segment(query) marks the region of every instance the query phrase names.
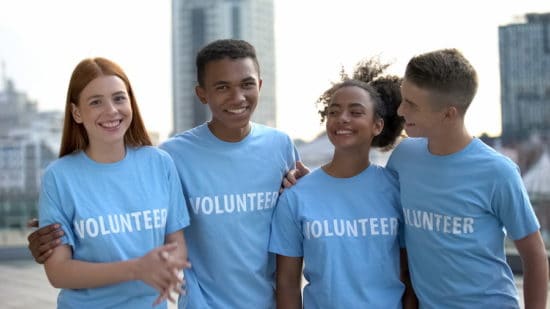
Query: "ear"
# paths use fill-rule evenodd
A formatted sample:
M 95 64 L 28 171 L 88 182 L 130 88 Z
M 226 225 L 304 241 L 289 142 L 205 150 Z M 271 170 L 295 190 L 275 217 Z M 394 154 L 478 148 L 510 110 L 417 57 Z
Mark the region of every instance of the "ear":
M 382 131 L 384 126 L 384 120 L 381 118 L 376 118 L 373 125 L 373 134 L 374 136 L 378 136 Z
M 81 114 L 79 109 L 77 105 L 73 103 L 71 103 L 71 110 L 72 116 L 76 123 L 81 124 L 82 122 Z
M 444 118 L 448 120 L 452 120 L 456 119 L 461 116 L 461 114 L 458 109 L 454 106 L 448 106 L 444 112 Z
M 258 84 L 258 90 L 262 90 L 261 89 L 263 83 L 263 80 L 261 79 L 259 79 Z
M 206 92 L 204 88 L 202 86 L 198 85 L 196 86 L 195 87 L 195 92 L 197 96 L 201 102 L 201 103 L 206 104 L 208 103 L 206 96 Z

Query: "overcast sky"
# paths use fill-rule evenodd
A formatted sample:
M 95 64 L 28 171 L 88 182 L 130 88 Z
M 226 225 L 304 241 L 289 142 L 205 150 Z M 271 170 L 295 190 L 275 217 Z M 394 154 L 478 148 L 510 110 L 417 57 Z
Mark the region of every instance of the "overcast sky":
M 498 26 L 513 22 L 528 12 L 550 12 L 550 1 L 534 0 L 507 0 L 495 2 L 492 7 L 482 1 L 469 0 L 455 1 L 418 0 L 380 1 L 349 0 L 329 1 L 304 0 L 300 1 L 275 0 L 278 119 L 278 127 L 295 138 L 310 139 L 324 129 L 319 123 L 314 103 L 319 94 L 335 80 L 342 65 L 349 69 L 362 57 L 378 55 L 384 61 L 394 62 L 391 73 L 402 74 L 407 60 L 417 54 L 439 48 L 456 47 L 463 51 L 477 69 L 480 77 L 480 88 L 467 116 L 467 125 L 472 133 L 478 135 L 484 132 L 494 135 L 500 134 L 500 100 L 498 62 Z M 163 140 L 171 130 L 171 5 L 169 0 L 94 0 L 0 0 L 0 58 L 5 64 L 3 74 L 14 80 L 17 88 L 28 93 L 30 98 L 37 101 L 41 110 L 62 109 L 71 71 L 82 58 L 93 56 L 104 56 L 121 64 L 128 74 L 133 85 L 147 126 L 150 130 L 159 132 Z

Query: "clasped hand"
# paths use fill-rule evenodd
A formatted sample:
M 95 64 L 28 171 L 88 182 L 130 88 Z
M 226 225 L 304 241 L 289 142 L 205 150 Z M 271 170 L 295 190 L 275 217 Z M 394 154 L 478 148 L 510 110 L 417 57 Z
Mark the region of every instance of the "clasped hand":
M 152 305 L 157 305 L 167 299 L 172 302 L 176 302 L 171 292 L 178 294 L 185 294 L 185 282 L 182 269 L 191 267 L 189 262 L 180 254 L 176 243 L 170 243 L 154 249 L 142 257 L 137 259 L 136 272 L 136 279 L 140 280 L 151 286 L 159 292 L 159 296 Z

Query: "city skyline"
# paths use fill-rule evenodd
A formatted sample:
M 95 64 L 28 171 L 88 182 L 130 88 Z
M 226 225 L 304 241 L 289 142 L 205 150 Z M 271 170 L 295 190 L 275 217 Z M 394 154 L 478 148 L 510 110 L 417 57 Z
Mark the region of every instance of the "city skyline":
M 342 65 L 351 70 L 353 65 L 365 56 L 380 56 L 381 60 L 394 62 L 389 72 L 401 75 L 408 59 L 416 54 L 438 48 L 455 47 L 463 51 L 477 69 L 480 77 L 480 89 L 467 115 L 466 123 L 472 134 L 488 133 L 493 136 L 500 133 L 500 78 L 498 74 L 498 26 L 512 23 L 525 14 L 550 12 L 550 4 L 539 1 L 502 1 L 494 12 L 483 9 L 470 0 L 464 1 L 451 10 L 437 1 L 392 1 L 374 4 L 356 0 L 333 2 L 302 1 L 294 3 L 275 0 L 275 21 L 277 80 L 278 127 L 293 137 L 309 140 L 323 130 L 316 112 L 314 103 L 318 95 L 336 79 Z M 136 92 L 139 104 L 149 130 L 159 132 L 162 140 L 170 133 L 172 124 L 171 51 L 171 1 L 96 1 L 92 7 L 88 2 L 59 0 L 54 3 L 35 0 L 8 1 L 0 0 L 0 60 L 5 64 L 1 73 L 13 80 L 18 90 L 28 93 L 30 99 L 37 101 L 40 110 L 63 109 L 67 84 L 73 67 L 84 57 L 104 56 L 119 62 L 128 74 Z

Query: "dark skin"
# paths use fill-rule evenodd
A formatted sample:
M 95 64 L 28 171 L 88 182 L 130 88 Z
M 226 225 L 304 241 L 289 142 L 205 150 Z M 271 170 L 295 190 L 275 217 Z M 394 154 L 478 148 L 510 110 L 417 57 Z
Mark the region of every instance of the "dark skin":
M 50 257 L 53 252 L 53 248 L 61 244 L 61 238 L 64 234 L 64 233 L 59 224 L 51 224 L 36 230 L 28 236 L 28 247 L 33 257 L 37 263 L 42 264 Z M 38 228 L 39 224 L 37 219 L 33 218 L 27 222 L 27 227 L 34 228 Z

